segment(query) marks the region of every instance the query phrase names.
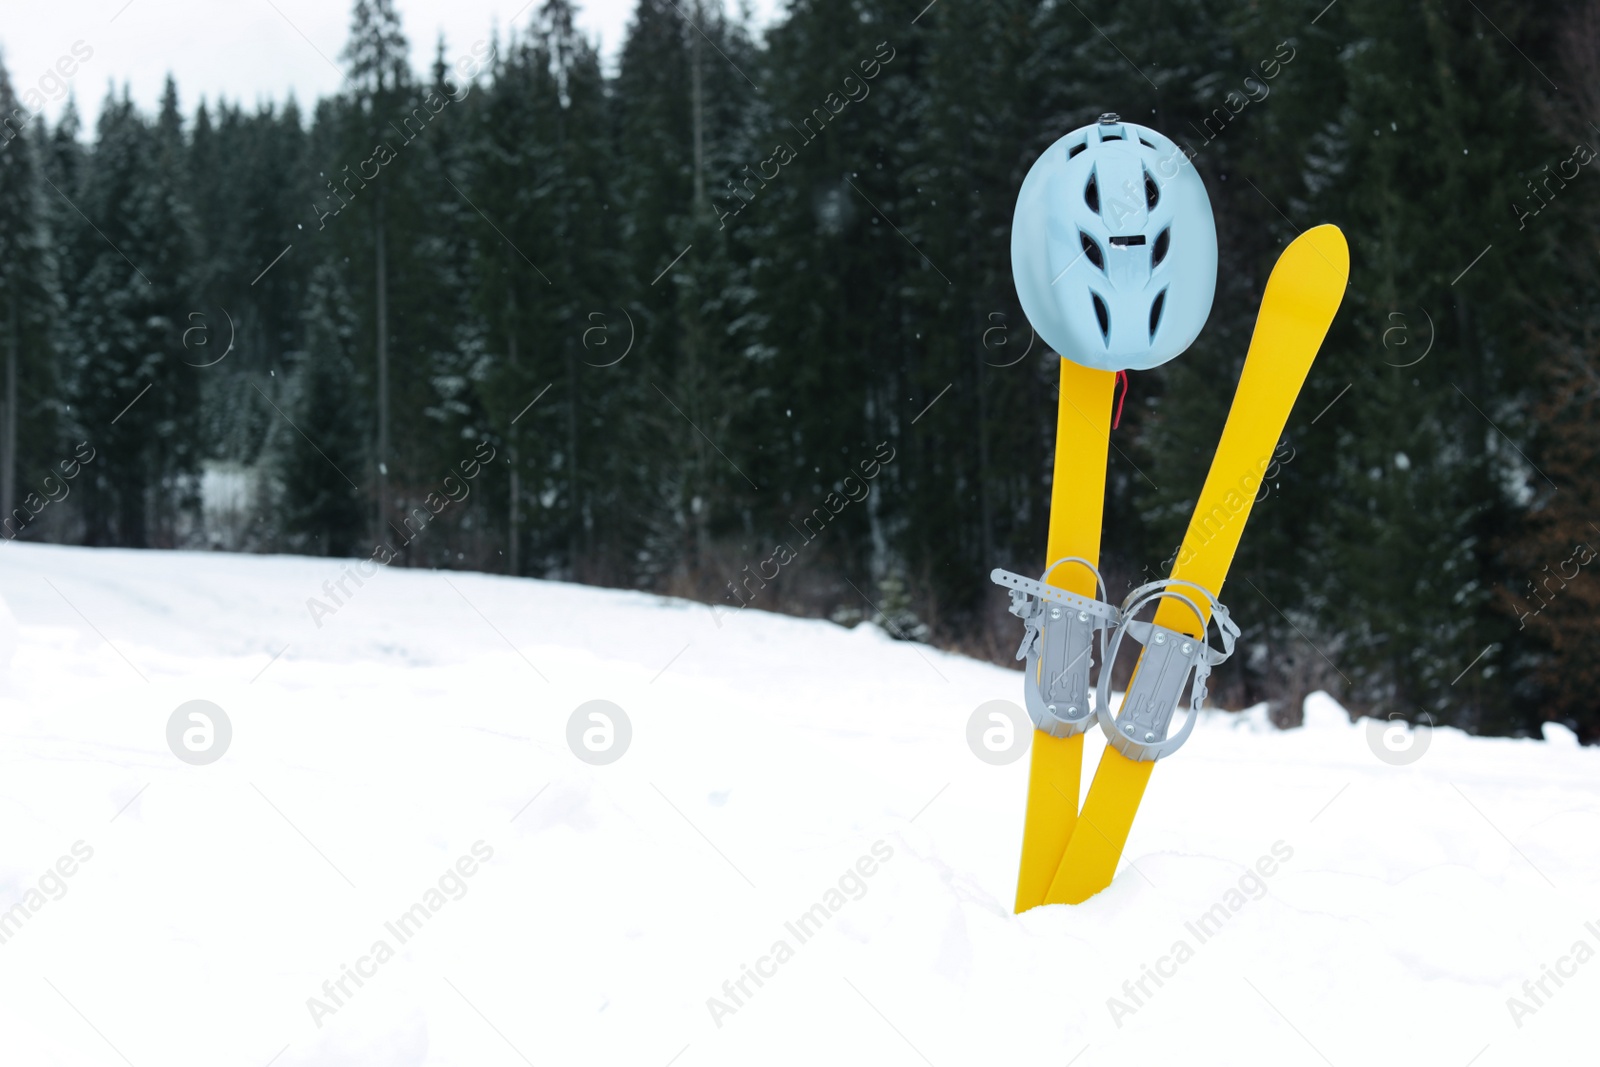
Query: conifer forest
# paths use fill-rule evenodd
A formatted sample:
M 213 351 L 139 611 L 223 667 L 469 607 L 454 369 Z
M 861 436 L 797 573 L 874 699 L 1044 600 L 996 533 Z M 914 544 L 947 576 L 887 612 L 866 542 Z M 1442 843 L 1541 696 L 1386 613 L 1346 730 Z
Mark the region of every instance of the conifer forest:
M 1600 567 L 1600 139 L 1600 2 L 1090 0 L 791 0 L 771 26 L 716 0 L 640 0 L 615 57 L 579 32 L 570 0 L 543 0 L 480 39 L 428 42 L 435 62 L 413 70 L 406 22 L 392 0 L 354 0 L 336 95 L 258 103 L 196 97 L 175 70 L 154 112 L 114 87 L 87 129 L 74 102 L 46 111 L 38 84 L 0 71 L 0 512 L 6 541 L 370 558 L 393 567 L 470 570 L 650 591 L 710 605 L 883 625 L 896 636 L 1011 664 L 1017 633 L 990 568 L 1038 573 L 1052 483 L 1059 359 L 1031 330 L 1011 281 L 1010 234 L 1019 183 L 1047 144 L 1111 111 L 1182 144 L 1211 195 L 1220 247 L 1216 302 L 1198 342 L 1170 364 L 1131 375 L 1111 445 L 1102 564 L 1113 599 L 1169 570 L 1233 397 L 1268 271 L 1284 245 L 1310 226 L 1333 221 L 1350 239 L 1350 289 L 1262 484 L 1229 587 L 1241 649 L 1212 679 L 1212 700 L 1232 709 L 1267 701 L 1286 727 L 1316 689 L 1365 714 L 1526 737 L 1552 719 L 1600 742 Z M 70 84 L 74 100 L 104 90 L 99 72 Z

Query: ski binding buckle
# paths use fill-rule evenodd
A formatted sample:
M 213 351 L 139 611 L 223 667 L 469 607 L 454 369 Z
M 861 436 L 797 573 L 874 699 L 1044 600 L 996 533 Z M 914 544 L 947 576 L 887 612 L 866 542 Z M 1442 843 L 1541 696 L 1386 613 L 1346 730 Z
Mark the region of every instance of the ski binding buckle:
M 1088 561 L 1078 557 L 1068 557 L 1053 563 L 1037 581 L 997 567 L 991 573 L 991 580 L 1011 592 L 1010 612 L 1025 621 L 1025 633 L 1015 658 L 1027 661 L 1024 682 L 1025 704 L 1035 727 L 1053 736 L 1067 738 L 1086 731 L 1094 717 L 1089 698 L 1093 643 L 1096 631 L 1110 631 L 1120 621 L 1117 611 L 1104 601 L 1105 585 L 1098 571 Z M 1083 565 L 1094 575 L 1101 599 L 1083 596 L 1046 583 L 1056 568 L 1069 562 Z
M 1191 734 L 1207 693 L 1205 682 L 1211 670 L 1231 656 L 1240 631 L 1223 605 L 1206 589 L 1193 583 L 1173 579 L 1147 584 L 1133 591 L 1124 602 L 1120 621 L 1110 639 L 1097 690 L 1096 716 L 1109 745 L 1133 761 L 1154 761 L 1177 750 Z M 1169 598 L 1180 601 L 1191 609 L 1203 627 L 1201 637 L 1134 619 L 1137 612 L 1150 603 Z M 1145 647 L 1117 715 L 1110 710 L 1111 667 L 1125 635 Z M 1168 737 L 1172 717 L 1193 671 L 1190 712 L 1177 734 Z M 1206 615 L 1196 600 L 1201 597 L 1208 603 L 1221 635 L 1222 649 L 1214 649 L 1205 639 Z M 1199 594 L 1197 598 L 1174 589 L 1182 586 Z

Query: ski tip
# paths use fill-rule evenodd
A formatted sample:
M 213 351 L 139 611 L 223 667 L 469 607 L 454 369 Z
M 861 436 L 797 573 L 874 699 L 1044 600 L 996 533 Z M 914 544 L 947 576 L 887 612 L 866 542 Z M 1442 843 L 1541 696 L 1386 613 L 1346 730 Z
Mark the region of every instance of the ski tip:
M 1310 228 L 1295 238 L 1281 253 L 1269 276 L 1262 304 L 1262 315 L 1270 308 L 1280 317 L 1286 314 L 1309 325 L 1318 323 L 1315 339 L 1305 351 L 1306 360 L 1313 358 L 1345 295 L 1349 274 L 1349 249 L 1343 233 L 1336 225 L 1324 224 Z
M 1308 266 L 1316 265 L 1316 260 L 1320 260 L 1336 274 L 1342 283 L 1347 283 L 1349 274 L 1349 251 L 1347 242 L 1340 228 L 1333 224 L 1321 224 L 1304 231 L 1286 248 L 1282 258 L 1288 260 L 1293 253 L 1296 260 L 1309 260 Z

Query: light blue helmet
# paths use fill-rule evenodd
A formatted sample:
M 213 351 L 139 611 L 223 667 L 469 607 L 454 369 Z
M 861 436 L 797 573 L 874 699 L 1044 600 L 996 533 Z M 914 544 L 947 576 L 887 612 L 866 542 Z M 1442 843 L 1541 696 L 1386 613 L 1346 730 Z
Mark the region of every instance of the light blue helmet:
M 1058 353 L 1082 365 L 1109 371 L 1150 369 L 1186 351 L 1202 329 L 1213 303 L 1217 269 L 1215 221 L 1203 182 L 1184 152 L 1164 135 L 1109 114 L 1053 143 L 1032 166 L 1019 191 L 1012 232 L 1012 270 L 1021 305 L 1037 333 Z

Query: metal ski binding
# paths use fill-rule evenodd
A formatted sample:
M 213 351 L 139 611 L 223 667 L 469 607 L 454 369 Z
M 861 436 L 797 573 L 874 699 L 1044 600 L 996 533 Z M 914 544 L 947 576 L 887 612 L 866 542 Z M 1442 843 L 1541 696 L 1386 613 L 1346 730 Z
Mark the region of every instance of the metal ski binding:
M 991 580 L 1011 591 L 1010 612 L 1025 621 L 1025 632 L 1015 659 L 1026 660 L 1025 705 L 1036 728 L 1063 739 L 1086 731 L 1094 717 L 1088 697 L 1094 633 L 1113 629 L 1119 621 L 1119 613 L 1105 601 L 1106 587 L 1098 569 L 1081 557 L 1066 557 L 1053 563 L 1037 581 L 997 567 L 991 573 Z M 1078 563 L 1094 575 L 1100 599 L 1083 596 L 1047 584 L 1050 575 L 1063 564 Z
M 1123 601 L 1120 622 L 1110 639 L 1097 689 L 1096 714 L 1109 745 L 1133 761 L 1154 761 L 1177 750 L 1192 732 L 1207 693 L 1205 682 L 1211 670 L 1232 655 L 1240 630 L 1222 604 L 1209 591 L 1194 583 L 1169 578 L 1138 587 Z M 1180 586 L 1197 592 L 1208 604 L 1221 636 L 1222 650 L 1209 647 L 1205 628 L 1199 638 L 1149 622 L 1135 621 L 1136 613 L 1149 604 L 1168 597 L 1184 603 L 1207 628 L 1206 615 L 1194 598 L 1173 588 Z M 1129 635 L 1145 647 L 1118 714 L 1113 715 L 1110 705 L 1111 668 L 1124 637 Z M 1169 739 L 1168 729 L 1191 670 L 1193 674 L 1190 712 L 1183 727 Z

